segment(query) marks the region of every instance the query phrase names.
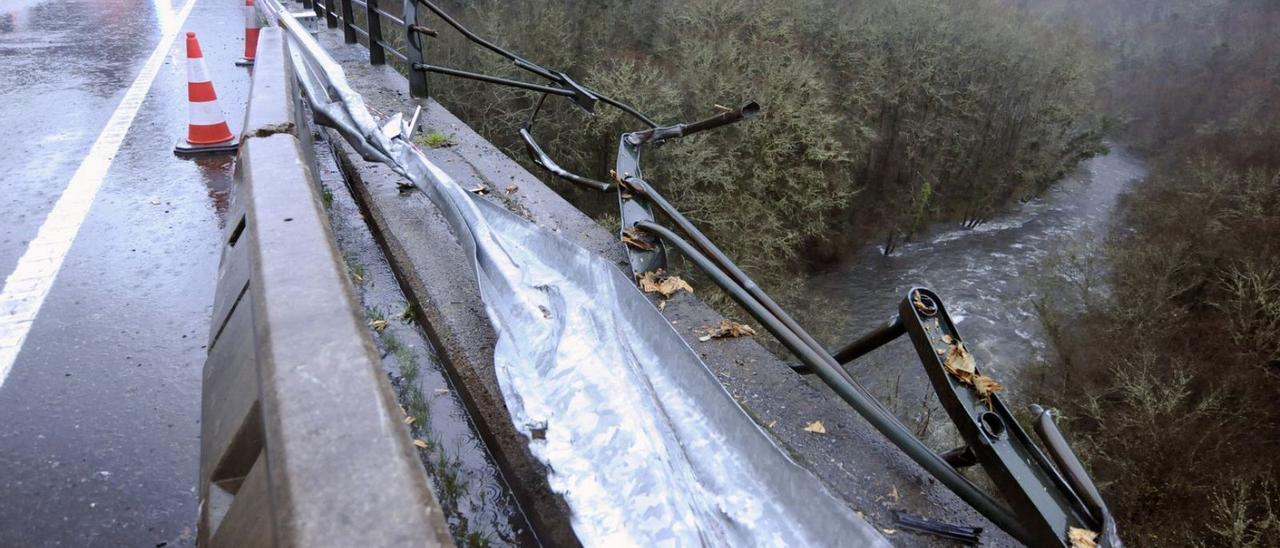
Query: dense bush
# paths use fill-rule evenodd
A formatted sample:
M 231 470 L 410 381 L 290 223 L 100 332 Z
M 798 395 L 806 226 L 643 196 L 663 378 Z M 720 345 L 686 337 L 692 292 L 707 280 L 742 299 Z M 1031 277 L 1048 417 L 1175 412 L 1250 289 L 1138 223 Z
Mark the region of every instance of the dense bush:
M 979 222 L 1014 201 L 1038 193 L 1100 147 L 1100 129 L 1089 113 L 1093 62 L 1075 40 L 996 2 L 949 3 L 936 0 L 890 0 L 766 2 L 762 0 L 629 0 L 564 0 L 526 4 L 484 0 L 447 7 L 484 34 L 537 62 L 562 69 L 603 92 L 625 99 L 665 123 L 693 120 L 714 113 L 713 106 L 758 100 L 765 108 L 759 120 L 668 145 L 646 161 L 646 176 L 747 268 L 770 281 L 785 279 L 803 262 L 835 260 L 854 250 L 856 241 L 882 240 L 888 250 L 935 219 Z M 549 101 L 536 126 L 546 148 L 568 168 L 601 177 L 609 171 L 620 131 L 640 128 L 608 107 L 592 118 L 561 101 Z M 513 137 L 534 103 L 529 93 L 436 76 L 432 92 L 485 135 L 523 157 Z M 432 55 L 440 64 L 518 75 L 507 63 L 447 35 L 433 43 Z M 590 210 L 591 198 L 560 186 Z
M 1280 453 L 1280 271 L 1280 63 L 1280 5 L 1260 0 L 1165 1 L 1139 0 L 1112 2 L 1085 0 L 1078 3 L 1029 2 L 1031 11 L 1087 29 L 1115 63 L 1103 77 L 1104 106 L 1124 118 L 1121 136 L 1150 153 L 1152 172 L 1123 203 L 1121 221 L 1100 240 L 1050 266 L 1041 311 L 1058 356 L 1025 380 L 1066 413 L 1067 425 L 1119 520 L 1121 533 L 1133 545 L 1275 546 L 1280 535 L 1276 458 Z
M 1123 536 L 1136 545 L 1271 545 L 1280 528 L 1272 509 L 1280 423 L 1280 287 L 1280 215 L 1280 173 L 1264 170 L 1238 171 L 1215 161 L 1191 160 L 1155 174 L 1126 203 L 1127 228 L 1100 245 L 1085 248 L 1072 259 L 1054 265 L 1057 283 L 1047 290 L 1041 311 L 1058 355 L 1057 362 L 1034 371 L 1021 385 L 1031 387 L 1064 411 L 1079 453 L 1087 459 L 1120 523 Z M 1089 268 L 1090 260 L 1103 252 L 1110 260 L 1110 269 Z M 1243 514 L 1218 515 L 1229 506 Z M 1240 529 L 1222 520 L 1243 523 Z

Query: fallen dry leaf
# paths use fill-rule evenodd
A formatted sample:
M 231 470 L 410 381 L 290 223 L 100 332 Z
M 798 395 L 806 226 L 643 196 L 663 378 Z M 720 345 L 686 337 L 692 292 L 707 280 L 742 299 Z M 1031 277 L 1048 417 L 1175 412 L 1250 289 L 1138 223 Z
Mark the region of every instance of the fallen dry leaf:
M 984 375 L 979 374 L 972 378 L 975 391 L 979 397 L 989 400 L 990 396 L 997 392 L 1002 391 L 1004 387 L 998 382 L 992 378 Z
M 955 340 L 949 335 L 943 335 L 941 339 L 944 343 L 948 344 L 952 344 Z
M 414 445 L 422 449 L 426 449 L 430 446 L 427 442 L 420 439 L 415 439 L 413 442 Z
M 373 320 L 369 322 L 369 326 L 376 331 L 380 332 L 386 329 L 389 324 L 387 320 Z
M 962 342 L 957 341 L 956 343 L 951 345 L 950 351 L 947 354 L 944 367 L 948 372 L 955 376 L 962 382 L 968 384 L 972 384 L 972 376 L 976 374 L 976 363 L 972 355 L 967 350 Z
M 514 193 L 518 192 L 519 188 L 517 185 L 513 184 L 505 188 L 505 192 L 508 194 L 514 194 Z
M 813 433 L 824 434 L 827 432 L 824 425 L 821 421 L 815 421 L 808 424 L 804 429 L 804 431 Z
M 690 293 L 694 292 L 689 284 L 677 276 L 668 275 L 661 269 L 656 271 L 643 273 L 639 280 L 639 286 L 641 290 L 647 293 L 656 293 L 660 294 L 664 297 L 669 298 L 682 290 Z
M 922 294 L 917 290 L 913 292 L 913 304 L 917 311 L 925 315 L 931 315 L 937 311 L 932 308 L 923 301 Z
M 704 335 L 698 339 L 704 342 L 712 339 L 725 338 L 732 338 L 755 335 L 756 333 L 752 327 L 728 319 L 724 319 L 716 326 L 707 327 L 703 329 Z
M 489 193 L 490 189 L 482 185 L 475 188 L 469 189 L 468 191 L 478 195 L 484 195 Z
M 413 416 L 405 416 L 403 420 L 404 423 L 408 425 L 412 425 L 416 420 L 417 419 Z
M 1096 540 L 1098 533 L 1086 529 L 1074 527 L 1069 527 L 1068 534 L 1068 539 L 1072 548 L 1097 548 Z
M 647 234 L 640 230 L 634 227 L 630 227 L 623 230 L 622 237 L 623 242 L 627 245 L 634 248 L 646 251 L 652 251 L 657 249 L 657 245 L 648 239 Z

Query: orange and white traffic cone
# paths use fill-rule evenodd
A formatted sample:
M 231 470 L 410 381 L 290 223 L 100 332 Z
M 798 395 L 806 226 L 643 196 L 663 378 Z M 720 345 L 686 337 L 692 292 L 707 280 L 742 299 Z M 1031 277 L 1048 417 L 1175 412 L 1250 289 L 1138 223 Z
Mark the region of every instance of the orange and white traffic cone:
M 254 6 L 254 0 L 245 0 L 245 49 L 244 56 L 234 63 L 239 66 L 250 66 L 254 64 L 260 28 L 260 21 Z
M 238 140 L 230 130 L 217 99 L 213 84 L 210 80 L 198 41 L 194 32 L 187 32 L 186 37 L 189 109 L 189 125 L 188 136 L 184 139 L 180 139 L 175 147 L 175 154 L 187 155 L 236 151 Z

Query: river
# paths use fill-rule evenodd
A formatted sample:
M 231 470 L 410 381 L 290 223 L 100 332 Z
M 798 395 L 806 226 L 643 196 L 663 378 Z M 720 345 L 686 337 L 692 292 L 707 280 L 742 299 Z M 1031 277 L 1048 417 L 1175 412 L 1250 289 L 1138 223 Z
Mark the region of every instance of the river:
M 818 333 L 837 334 L 829 340 L 833 349 L 892 318 L 904 293 L 914 286 L 930 287 L 942 298 L 983 372 L 1004 381 L 1013 396 L 1018 392 L 1016 371 L 1022 366 L 1046 359 L 1048 348 L 1033 305 L 1037 289 L 1035 277 L 1044 261 L 1107 226 L 1122 194 L 1147 172 L 1141 160 L 1123 149 L 1115 148 L 1108 154 L 1087 160 L 1073 173 L 1042 196 L 1021 205 L 1020 209 L 969 230 L 954 224 L 942 224 L 886 257 L 877 246 L 862 249 L 840 268 L 809 278 L 807 285 L 811 304 L 803 317 L 812 322 L 834 322 L 835 328 L 810 325 Z M 905 337 L 850 364 L 850 372 L 904 418 L 919 422 L 931 405 L 927 378 L 909 342 Z

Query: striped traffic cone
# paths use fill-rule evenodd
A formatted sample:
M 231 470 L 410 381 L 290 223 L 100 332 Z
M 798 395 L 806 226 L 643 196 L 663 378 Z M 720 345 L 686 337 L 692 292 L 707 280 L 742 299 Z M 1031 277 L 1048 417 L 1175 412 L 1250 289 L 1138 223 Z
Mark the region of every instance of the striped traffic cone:
M 210 80 L 198 41 L 194 32 L 187 32 L 186 37 L 189 107 L 189 127 L 188 136 L 184 139 L 180 139 L 175 148 L 175 154 L 187 155 L 236 151 L 238 140 L 230 130 L 217 100 L 213 84 Z
M 239 66 L 250 66 L 254 64 L 260 28 L 260 24 L 258 16 L 254 6 L 254 0 L 245 0 L 245 49 L 244 56 L 234 63 Z

